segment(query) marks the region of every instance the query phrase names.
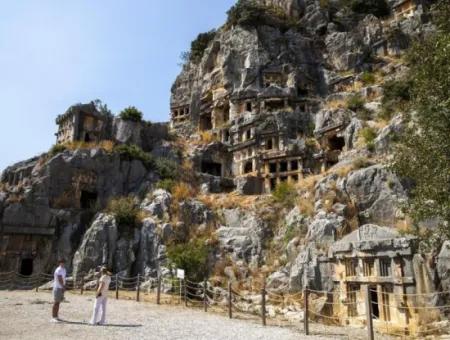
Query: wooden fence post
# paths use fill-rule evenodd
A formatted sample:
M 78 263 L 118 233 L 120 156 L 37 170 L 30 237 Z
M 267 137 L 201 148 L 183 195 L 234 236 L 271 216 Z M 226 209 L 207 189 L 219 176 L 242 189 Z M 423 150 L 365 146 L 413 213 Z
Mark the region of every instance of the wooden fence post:
M 80 295 L 83 295 L 84 291 L 84 275 L 82 275 L 81 280 Z
M 161 277 L 162 276 L 158 275 L 157 288 L 157 304 L 160 305 L 160 301 L 161 289 Z
M 140 300 L 140 274 L 138 274 L 137 278 L 136 293 L 136 301 L 139 302 Z
M 228 310 L 229 318 L 232 319 L 232 288 L 231 281 L 229 281 L 228 284 Z
M 119 277 L 117 273 L 115 276 L 115 290 L 116 300 L 120 299 L 119 298 Z
M 37 293 L 39 289 L 40 278 L 40 274 L 36 275 L 38 276 L 37 279 L 36 287 L 35 288 L 35 292 Z
M 263 326 L 266 326 L 266 286 L 265 279 L 264 277 L 263 287 L 261 291 L 262 297 L 262 308 L 261 312 L 262 316 L 262 322 Z
M 183 282 L 184 290 L 184 295 L 185 307 L 188 307 L 187 291 L 187 285 L 185 280 L 181 281 Z
M 305 304 L 304 313 L 304 327 L 305 335 L 309 336 L 309 292 L 308 288 L 305 288 L 304 291 L 303 296 L 304 294 L 304 306 Z
M 207 312 L 207 281 L 205 277 L 204 284 L 204 288 L 203 286 L 204 294 L 203 298 L 204 306 L 204 311 Z
M 366 296 L 366 318 L 367 322 L 368 338 L 370 340 L 374 340 L 373 322 L 372 317 L 372 306 L 371 302 L 370 289 L 369 285 L 366 285 L 366 290 L 365 288 Z

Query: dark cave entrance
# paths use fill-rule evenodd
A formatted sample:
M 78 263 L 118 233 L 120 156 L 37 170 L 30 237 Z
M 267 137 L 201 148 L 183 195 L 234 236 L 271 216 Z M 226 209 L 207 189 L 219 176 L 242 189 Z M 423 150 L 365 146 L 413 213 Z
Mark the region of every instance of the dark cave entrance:
M 345 145 L 345 140 L 343 137 L 333 136 L 328 139 L 329 146 L 331 150 L 335 150 L 342 151 Z
M 33 259 L 31 258 L 25 258 L 21 260 L 21 261 L 19 273 L 24 276 L 31 276 L 33 273 Z
M 202 162 L 201 167 L 201 172 L 204 173 L 220 177 L 222 173 L 222 164 L 213 162 Z
M 84 191 L 81 191 L 80 203 L 80 207 L 83 209 L 89 209 L 94 208 L 97 202 L 97 197 L 98 197 L 97 193 L 83 190 Z
M 207 131 L 212 129 L 213 128 L 212 119 L 211 113 L 209 113 L 201 115 L 199 125 L 199 130 L 202 131 Z

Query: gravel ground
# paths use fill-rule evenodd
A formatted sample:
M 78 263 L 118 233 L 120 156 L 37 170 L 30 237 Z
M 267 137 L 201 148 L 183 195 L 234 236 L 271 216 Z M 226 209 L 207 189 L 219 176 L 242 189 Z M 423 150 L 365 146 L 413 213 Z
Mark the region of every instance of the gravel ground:
M 318 325 L 312 325 L 312 333 L 317 335 L 307 337 L 303 335 L 299 329 L 282 327 L 263 327 L 257 323 L 235 319 L 231 320 L 221 315 L 180 307 L 156 305 L 132 301 L 108 299 L 107 326 L 91 326 L 87 324 L 93 304 L 92 296 L 66 294 L 66 301 L 61 306 L 60 316 L 65 322 L 57 324 L 50 323 L 51 304 L 52 298 L 48 292 L 10 292 L 0 291 L 0 339 L 59 339 L 163 339 L 211 339 L 215 340 L 230 339 L 236 340 L 243 339 L 247 340 L 256 339 L 298 340 L 305 339 L 364 339 L 364 330 L 325 327 Z

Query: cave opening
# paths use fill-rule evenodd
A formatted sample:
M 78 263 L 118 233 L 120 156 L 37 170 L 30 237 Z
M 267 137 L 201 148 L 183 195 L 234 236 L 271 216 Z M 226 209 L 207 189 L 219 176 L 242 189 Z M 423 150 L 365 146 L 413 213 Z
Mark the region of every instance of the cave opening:
M 222 164 L 213 162 L 203 161 L 201 165 L 201 172 L 204 173 L 220 177 L 222 173 Z
M 212 117 L 211 113 L 207 113 L 209 114 L 203 114 L 202 116 L 201 114 L 199 127 L 200 131 L 207 131 L 212 129 L 213 128 L 212 121 Z
M 19 273 L 24 276 L 31 276 L 33 273 L 33 259 L 31 258 L 25 258 L 21 260 L 21 261 Z
M 246 162 L 244 166 L 244 173 L 247 174 L 253 172 L 253 164 L 250 160 L 249 162 Z
M 328 139 L 328 143 L 331 150 L 335 150 L 342 151 L 345 145 L 345 140 L 343 137 L 333 136 Z
M 80 207 L 83 209 L 89 209 L 94 208 L 97 202 L 97 198 L 98 196 L 96 192 L 92 192 L 83 190 L 81 191 L 80 202 Z

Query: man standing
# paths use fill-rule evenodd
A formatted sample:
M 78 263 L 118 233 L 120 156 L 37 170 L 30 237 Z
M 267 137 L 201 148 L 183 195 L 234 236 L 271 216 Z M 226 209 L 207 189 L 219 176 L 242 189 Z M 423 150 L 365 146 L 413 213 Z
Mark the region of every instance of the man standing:
M 51 322 L 57 323 L 61 321 L 59 318 L 59 311 L 60 303 L 64 300 L 64 296 L 66 277 L 65 261 L 61 258 L 58 262 L 59 266 L 56 269 L 54 273 L 53 292 L 54 302 L 52 312 L 52 317 Z

